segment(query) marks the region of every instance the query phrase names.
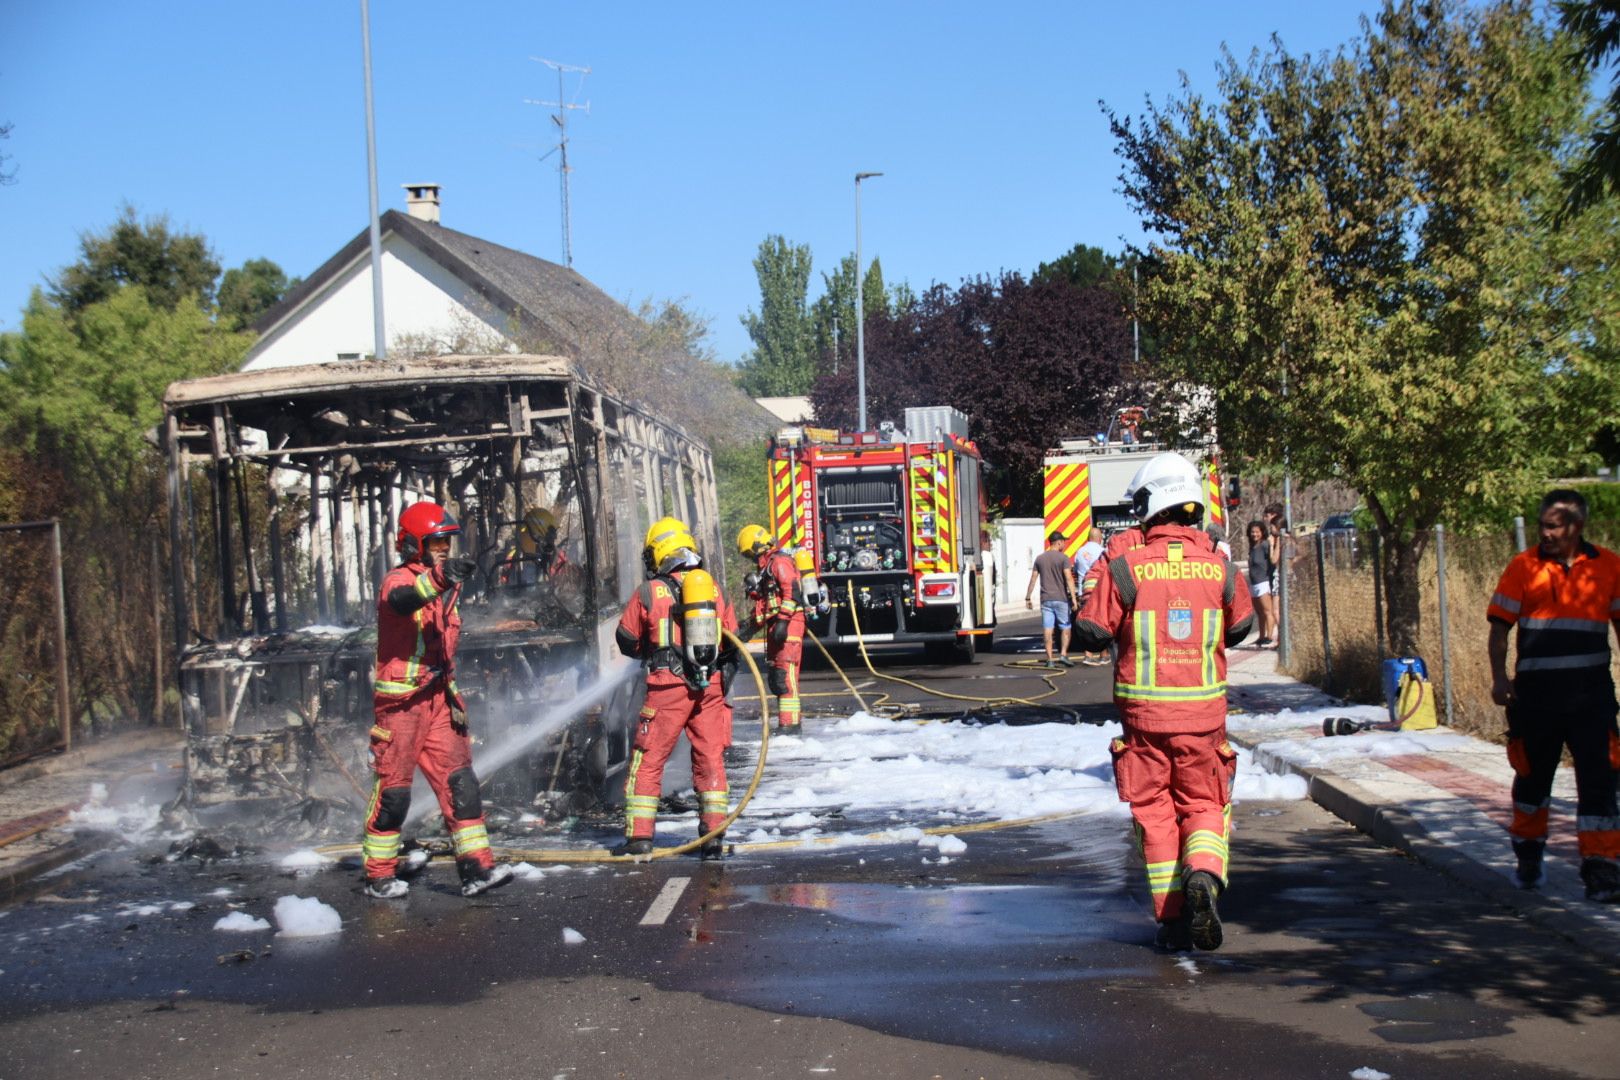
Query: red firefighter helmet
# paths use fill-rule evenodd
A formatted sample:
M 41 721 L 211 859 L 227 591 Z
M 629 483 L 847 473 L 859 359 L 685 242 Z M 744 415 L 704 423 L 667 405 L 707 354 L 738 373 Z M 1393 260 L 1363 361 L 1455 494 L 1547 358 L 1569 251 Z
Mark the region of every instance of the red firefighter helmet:
M 409 558 L 416 558 L 424 551 L 426 541 L 433 538 L 450 536 L 460 533 L 460 527 L 444 508 L 435 503 L 426 501 L 413 504 L 401 514 L 395 549 Z

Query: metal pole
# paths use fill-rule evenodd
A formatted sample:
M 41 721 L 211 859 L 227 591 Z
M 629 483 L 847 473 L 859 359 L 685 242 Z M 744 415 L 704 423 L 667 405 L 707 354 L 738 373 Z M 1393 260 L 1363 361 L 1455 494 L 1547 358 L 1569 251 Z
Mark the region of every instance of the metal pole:
M 386 337 L 383 302 L 382 259 L 375 140 L 370 34 L 369 29 L 369 0 L 360 0 L 363 44 L 364 80 L 370 219 L 369 229 L 374 313 L 374 358 L 380 360 L 386 358 Z
M 1525 531 L 1525 524 L 1523 516 L 1519 515 L 1514 517 L 1514 529 L 1515 551 L 1522 551 L 1528 548 Z
M 1316 561 L 1318 573 L 1319 606 L 1321 619 L 1321 629 L 1324 659 L 1325 684 L 1324 688 L 1331 694 L 1334 684 L 1331 639 L 1329 620 L 1329 612 L 1325 566 L 1325 538 L 1319 530 L 1315 536 Z
M 1372 535 L 1373 551 L 1373 576 L 1376 655 L 1381 662 L 1385 654 L 1385 635 L 1381 561 L 1381 535 L 1374 531 Z
M 1446 725 L 1453 726 L 1453 701 L 1449 646 L 1449 626 L 1446 583 L 1445 531 L 1443 525 L 1436 524 L 1435 530 L 1438 577 L 1438 596 L 1441 640 L 1441 660 L 1443 691 Z
M 877 172 L 859 172 L 855 176 L 856 244 L 855 272 L 857 292 L 856 304 L 857 350 L 858 430 L 864 432 L 868 427 L 868 420 L 865 381 L 864 342 L 864 309 L 861 225 L 860 185 L 862 180 L 883 175 Z
M 163 658 L 163 648 L 161 608 L 162 581 L 160 567 L 160 546 L 158 538 L 154 533 L 151 539 L 151 552 L 152 626 L 154 694 L 152 724 L 161 725 L 164 711 Z
M 62 565 L 61 529 L 59 520 L 53 520 L 51 524 L 52 530 L 52 570 L 56 600 L 57 708 L 63 751 L 71 750 L 72 734 L 68 688 L 67 640 L 64 579 Z

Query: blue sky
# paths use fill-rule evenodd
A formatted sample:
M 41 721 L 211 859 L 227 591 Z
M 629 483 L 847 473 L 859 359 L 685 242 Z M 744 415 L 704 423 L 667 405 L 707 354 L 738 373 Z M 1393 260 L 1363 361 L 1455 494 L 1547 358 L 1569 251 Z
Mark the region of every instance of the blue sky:
M 1222 42 L 1241 55 L 1278 32 L 1292 52 L 1328 50 L 1352 38 L 1371 2 L 1266 0 L 1243 3 L 892 3 L 738 4 L 436 3 L 372 0 L 371 19 L 381 206 L 403 208 L 403 182 L 442 183 L 444 225 L 560 262 L 559 195 L 549 111 L 523 102 L 557 97 L 556 76 L 531 56 L 592 67 L 571 120 L 574 267 L 621 301 L 679 299 L 712 321 L 712 347 L 734 361 L 750 347 L 738 317 L 760 301 L 751 262 L 762 238 L 775 232 L 813 249 L 812 298 L 820 292 L 820 273 L 854 248 L 853 173 L 883 171 L 863 186 L 863 252 L 917 288 L 1005 270 L 1029 271 L 1081 242 L 1115 251 L 1141 235 L 1117 190 L 1119 166 L 1098 99 L 1127 113 L 1177 92 L 1181 71 L 1207 91 Z M 123 202 L 208 238 L 225 267 L 267 256 L 293 275 L 306 275 L 366 226 L 367 198 L 359 1 L 265 3 L 0 2 L 0 122 L 14 125 L 1 147 L 18 179 L 0 190 L 0 330 L 16 329 L 31 287 L 76 257 L 78 234 L 110 225 Z

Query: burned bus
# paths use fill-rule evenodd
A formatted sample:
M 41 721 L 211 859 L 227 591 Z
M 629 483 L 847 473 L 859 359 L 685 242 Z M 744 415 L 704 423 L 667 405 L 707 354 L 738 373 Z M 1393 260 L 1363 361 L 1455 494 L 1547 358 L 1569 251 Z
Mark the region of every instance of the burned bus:
M 666 514 L 684 517 L 707 549 L 720 551 L 714 468 L 707 448 L 680 428 L 592 380 L 565 357 L 504 354 L 270 368 L 175 383 L 164 396 L 174 620 L 186 748 L 182 805 L 200 818 L 212 807 L 261 808 L 260 821 L 346 824 L 369 792 L 366 733 L 372 721 L 377 588 L 396 559 L 394 538 L 401 509 L 422 498 L 443 504 L 461 525 L 460 550 L 479 564 L 463 595 L 457 682 L 468 701 L 486 801 L 539 819 L 612 808 L 622 784 L 641 687 L 613 647 L 613 629 L 624 602 L 642 578 L 640 544 L 649 522 Z

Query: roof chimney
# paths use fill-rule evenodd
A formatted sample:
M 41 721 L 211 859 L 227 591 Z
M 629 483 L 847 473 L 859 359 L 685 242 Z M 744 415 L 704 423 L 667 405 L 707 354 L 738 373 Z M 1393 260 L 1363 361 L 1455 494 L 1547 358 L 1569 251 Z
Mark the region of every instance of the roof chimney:
M 435 183 L 402 184 L 402 187 L 408 192 L 406 201 L 408 214 L 415 219 L 436 224 L 440 223 L 440 185 Z

